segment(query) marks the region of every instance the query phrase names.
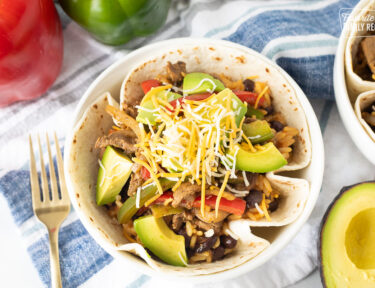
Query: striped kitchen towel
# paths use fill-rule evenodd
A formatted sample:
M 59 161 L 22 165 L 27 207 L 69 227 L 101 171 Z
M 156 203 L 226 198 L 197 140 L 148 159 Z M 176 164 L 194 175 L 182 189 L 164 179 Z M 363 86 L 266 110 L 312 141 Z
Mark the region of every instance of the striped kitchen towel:
M 36 219 L 32 212 L 29 179 L 27 134 L 56 130 L 62 144 L 76 105 L 89 85 L 104 69 L 130 51 L 155 41 L 177 37 L 208 37 L 226 39 L 257 50 L 279 64 L 297 81 L 308 97 L 316 99 L 312 101 L 323 131 L 330 130 L 324 137 L 326 143 L 333 153 L 340 147 L 340 161 L 330 154 L 326 160 L 335 162 L 327 167 L 327 173 L 336 176 L 326 180 L 321 197 L 313 215 L 290 245 L 269 262 L 254 271 L 237 279 L 214 285 L 218 287 L 282 287 L 298 281 L 312 271 L 316 265 L 316 232 L 322 213 L 337 189 L 349 180 L 368 176 L 355 172 L 341 177 L 336 174 L 334 169 L 342 170 L 348 155 L 356 156 L 357 160 L 351 160 L 353 169 L 372 167 L 356 151 L 342 127 L 333 100 L 332 70 L 336 47 L 341 30 L 339 15 L 340 8 L 351 8 L 356 4 L 356 0 L 300 1 L 243 1 L 185 0 L 173 2 L 167 24 L 156 34 L 147 38 L 136 39 L 121 47 L 111 48 L 98 43 L 60 11 L 64 30 L 64 50 L 65 56 L 62 71 L 54 86 L 39 99 L 15 104 L 0 111 L 0 193 L 8 203 L 15 222 L 26 242 L 28 251 L 43 284 L 50 287 L 48 244 L 46 230 Z M 176 283 L 167 283 L 162 279 L 153 279 L 112 258 L 94 241 L 81 224 L 73 209 L 60 230 L 60 259 L 64 287 L 141 287 L 176 286 Z M 178 283 L 176 287 L 193 286 L 188 283 Z M 34 283 L 30 283 L 30 287 L 39 287 Z

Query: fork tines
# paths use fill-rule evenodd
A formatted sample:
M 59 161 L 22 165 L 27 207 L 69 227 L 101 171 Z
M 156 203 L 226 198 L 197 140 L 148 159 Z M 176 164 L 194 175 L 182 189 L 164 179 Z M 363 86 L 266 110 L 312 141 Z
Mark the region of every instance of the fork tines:
M 52 202 L 62 200 L 67 197 L 63 166 L 62 156 L 57 137 L 55 132 L 54 137 L 56 149 L 56 156 L 59 179 L 60 189 L 60 196 L 59 192 L 56 174 L 48 134 L 46 134 L 46 139 L 49 162 L 49 174 L 50 182 L 48 185 L 47 175 L 43 156 L 43 152 L 41 143 L 39 135 L 37 137 L 40 159 L 41 180 L 42 192 L 40 194 L 40 188 L 35 158 L 33 148 L 32 138 L 29 134 L 30 154 L 30 177 L 33 207 L 41 202 L 45 203 L 50 201 Z M 52 189 L 50 194 L 49 187 Z

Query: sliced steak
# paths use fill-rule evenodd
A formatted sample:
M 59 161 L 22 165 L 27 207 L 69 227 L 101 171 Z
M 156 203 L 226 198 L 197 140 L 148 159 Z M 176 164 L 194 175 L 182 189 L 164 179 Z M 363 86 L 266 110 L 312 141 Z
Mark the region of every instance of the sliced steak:
M 182 213 L 178 214 L 173 215 L 172 220 L 172 229 L 175 231 L 179 231 L 184 221 L 184 214 Z
M 137 117 L 138 113 L 137 109 L 133 106 L 138 105 L 139 105 L 142 98 L 138 101 L 140 102 L 132 105 L 127 104 L 129 103 L 123 103 L 123 108 L 122 106 L 123 111 L 132 117 L 135 118 Z
M 141 186 L 144 182 L 144 181 L 141 175 L 140 168 L 139 170 L 131 174 L 131 175 L 128 192 L 127 191 L 128 196 L 132 196 L 136 194 L 137 188 Z
M 182 82 L 183 79 L 186 74 L 186 63 L 181 61 L 179 61 L 173 64 L 170 62 L 169 61 L 166 67 L 167 73 L 167 78 L 175 85 L 179 86 Z
M 213 229 L 215 234 L 219 234 L 221 230 L 223 223 L 223 221 L 216 223 L 207 223 L 202 221 L 197 218 L 194 218 L 193 223 L 199 227 L 199 228 L 204 230 L 207 231 L 211 229 Z
M 189 182 L 184 182 L 179 186 L 173 194 L 174 199 L 171 206 L 175 207 L 179 206 L 179 205 L 184 199 L 184 206 L 189 207 L 187 208 L 191 207 L 192 202 L 195 200 L 195 194 L 201 191 L 201 186 L 197 184 L 192 184 Z
M 112 133 L 108 135 L 100 137 L 96 142 L 95 147 L 96 148 L 104 148 L 108 146 L 112 146 L 124 150 L 126 154 L 134 154 L 137 150 L 138 149 L 134 146 L 136 143 L 137 139 L 134 133 L 130 130 L 120 130 Z

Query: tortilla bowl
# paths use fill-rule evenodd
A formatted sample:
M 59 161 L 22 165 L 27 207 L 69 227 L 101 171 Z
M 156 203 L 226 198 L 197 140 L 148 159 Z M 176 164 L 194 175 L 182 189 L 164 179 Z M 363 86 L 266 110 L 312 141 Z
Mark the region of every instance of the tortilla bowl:
M 373 141 L 375 141 L 375 134 L 373 130 L 370 126 L 365 120 L 362 115 L 362 112 L 367 108 L 374 103 L 375 103 L 375 90 L 371 90 L 373 91 L 368 91 L 360 94 L 357 99 L 355 103 L 355 111 L 358 118 L 361 124 Z
M 360 93 L 375 89 L 375 81 L 370 81 L 362 79 L 359 75 L 354 72 L 354 68 L 360 43 L 363 39 L 363 37 L 367 36 L 368 32 L 364 30 L 357 31 L 353 30 L 347 35 L 348 39 L 345 50 L 345 67 L 347 87 L 351 103 L 354 105 L 357 98 Z M 355 20 L 356 25 L 366 25 L 367 23 L 363 19 L 375 16 L 375 3 L 372 1 L 361 1 L 358 5 L 352 12 L 351 17 L 359 20 Z
M 189 39 L 176 39 L 162 42 L 145 47 L 130 54 L 109 68 L 93 83 L 85 94 L 77 110 L 72 131 L 66 141 L 65 156 L 65 166 L 68 188 L 72 201 L 81 220 L 89 232 L 100 245 L 115 257 L 122 259 L 129 265 L 137 268 L 143 272 L 154 276 L 161 275 L 171 278 L 182 277 L 188 277 L 190 281 L 218 281 L 239 275 L 251 270 L 265 262 L 287 244 L 306 220 L 314 207 L 321 185 L 324 160 L 322 138 L 316 118 L 311 107 L 303 93 L 290 77 L 273 63 L 257 53 L 245 47 L 224 41 L 187 38 Z M 102 207 L 98 207 L 95 202 L 95 188 L 97 165 L 97 154 L 92 148 L 97 138 L 105 133 L 112 124 L 112 120 L 109 115 L 103 113 L 103 109 L 110 99 L 104 92 L 109 91 L 114 98 L 119 101 L 120 88 L 125 76 L 129 75 L 129 67 L 137 67 L 156 54 L 161 55 L 170 50 L 188 47 L 213 47 L 228 54 L 237 54 L 260 61 L 275 73 L 279 73 L 281 79 L 286 80 L 282 83 L 294 90 L 294 96 L 291 102 L 298 101 L 299 106 L 304 111 L 307 135 L 310 145 L 311 156 L 295 163 L 304 166 L 296 172 L 288 171 L 286 175 L 268 175 L 276 178 L 275 182 L 298 176 L 308 183 L 307 189 L 302 189 L 305 193 L 298 205 L 299 211 L 292 215 L 296 215 L 290 224 L 274 231 L 272 235 L 263 236 L 261 232 L 257 232 L 257 241 L 251 241 L 259 244 L 259 249 L 246 249 L 241 245 L 236 254 L 228 258 L 226 263 L 216 262 L 215 265 L 199 264 L 186 268 L 178 268 L 155 261 L 148 266 L 144 260 L 122 250 L 135 251 L 142 257 L 143 249 L 140 245 L 127 244 L 127 248 L 123 246 L 126 242 L 122 235 L 120 226 L 113 223 Z M 243 222 L 235 224 L 237 231 L 249 226 L 250 223 Z M 246 244 L 246 234 L 242 243 Z M 260 241 L 258 238 L 267 238 Z

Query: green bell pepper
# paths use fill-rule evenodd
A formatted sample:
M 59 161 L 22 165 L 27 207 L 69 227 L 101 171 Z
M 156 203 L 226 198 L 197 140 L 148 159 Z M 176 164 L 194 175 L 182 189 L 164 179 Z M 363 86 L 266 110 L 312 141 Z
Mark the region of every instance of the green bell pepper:
M 89 32 L 98 40 L 106 44 L 113 45 L 118 45 L 123 44 L 135 37 L 140 36 L 146 36 L 153 33 L 157 30 L 165 23 L 171 0 L 80 0 L 58 0 L 64 11 L 75 21 Z
M 156 185 L 153 181 L 151 184 L 147 185 L 141 189 L 140 194 L 139 204 L 139 208 L 136 207 L 136 195 L 129 197 L 123 204 L 118 212 L 117 216 L 118 222 L 122 224 L 128 221 L 136 214 L 139 209 L 144 206 L 145 202 L 153 197 L 159 193 Z M 160 178 L 159 180 L 162 187 L 163 191 L 170 189 L 176 184 L 176 181 L 172 181 L 165 178 Z

